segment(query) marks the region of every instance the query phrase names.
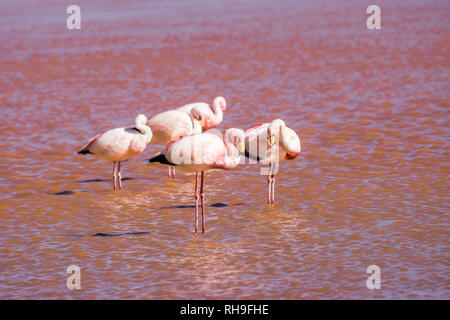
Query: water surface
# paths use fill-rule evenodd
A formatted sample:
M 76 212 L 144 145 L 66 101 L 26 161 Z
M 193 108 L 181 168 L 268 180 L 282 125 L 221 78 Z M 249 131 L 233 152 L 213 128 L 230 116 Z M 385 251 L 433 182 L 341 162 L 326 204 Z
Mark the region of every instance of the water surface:
M 1 129 L 0 168 L 0 298 L 5 299 L 185 299 L 295 299 L 450 298 L 449 261 L 449 19 L 450 5 L 444 1 L 378 1 L 382 11 L 382 30 L 370 31 L 365 26 L 367 1 L 161 1 L 76 1 L 82 11 L 82 30 L 67 30 L 64 2 L 42 1 L 3 1 L 0 7 L 0 121 Z M 151 145 L 144 154 L 123 164 L 124 191 L 112 192 L 111 164 L 75 154 L 91 137 L 108 128 L 132 125 L 137 113 L 154 114 L 192 101 L 212 101 L 217 94 L 225 96 L 229 104 L 220 130 L 231 127 L 246 128 L 256 123 L 281 118 L 302 137 L 302 153 L 297 160 L 282 162 L 276 185 L 276 206 L 266 206 L 266 181 L 256 165 L 242 165 L 231 171 L 214 171 L 206 173 L 207 235 L 193 235 L 193 175 L 179 172 L 175 181 L 168 180 L 165 167 L 147 165 L 144 160 L 162 148 Z M 67 266 L 74 264 L 81 267 L 82 290 L 69 291 L 65 286 Z M 368 290 L 366 268 L 373 263 L 382 268 L 382 290 Z

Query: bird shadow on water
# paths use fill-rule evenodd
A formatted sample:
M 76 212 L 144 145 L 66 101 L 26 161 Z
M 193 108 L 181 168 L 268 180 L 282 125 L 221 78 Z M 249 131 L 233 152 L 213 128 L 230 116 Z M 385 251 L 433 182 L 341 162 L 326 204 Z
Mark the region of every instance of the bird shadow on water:
M 111 181 L 111 179 L 95 178 L 96 179 L 91 179 L 79 181 L 76 182 L 78 183 L 84 183 L 103 182 L 107 182 Z M 70 190 L 63 190 L 63 191 L 51 193 L 48 194 L 52 195 L 56 195 L 58 196 L 65 195 L 71 195 L 75 193 L 76 193 L 76 191 Z M 121 179 L 123 181 L 136 180 L 136 178 L 132 177 L 126 177 Z M 85 190 L 80 190 L 80 192 L 89 192 L 91 191 Z
M 75 191 L 69 190 L 64 190 L 64 191 L 52 193 L 49 194 L 53 195 L 70 195 L 75 193 Z
M 220 208 L 232 206 L 237 206 L 242 205 L 245 203 L 230 204 L 219 202 L 205 206 L 209 207 Z M 195 205 L 178 205 L 174 206 L 167 206 L 158 208 L 159 210 L 166 209 L 180 209 L 195 208 Z
M 155 232 L 145 231 L 136 231 L 134 232 L 129 232 L 113 233 L 99 232 L 95 234 L 87 235 L 80 234 L 68 235 L 67 237 L 74 238 L 78 238 L 97 237 L 102 237 L 107 238 L 111 237 L 128 236 L 135 236 L 144 235 L 155 234 Z M 170 232 L 157 232 L 157 234 L 164 235 L 170 235 L 176 233 L 176 231 L 172 231 Z
M 126 235 L 142 235 L 151 234 L 151 232 L 145 232 L 132 232 L 114 233 L 107 233 L 101 232 L 91 235 L 70 235 L 67 237 L 76 238 L 95 237 L 114 237 Z
M 55 195 L 59 196 L 66 195 L 71 195 L 76 193 L 78 191 L 69 190 L 65 190 L 63 191 L 52 193 L 48 193 L 51 195 Z M 84 192 L 89 193 L 92 191 L 86 190 L 79 190 L 79 192 Z
M 91 179 L 79 181 L 76 182 L 79 183 L 86 183 L 99 182 L 103 182 L 112 181 L 112 179 L 96 178 L 95 179 Z M 132 177 L 125 177 L 121 179 L 123 181 L 136 180 L 136 178 Z
M 152 234 L 152 232 L 142 231 L 138 231 L 136 232 L 132 232 L 112 233 L 98 232 L 98 233 L 91 235 L 84 235 L 78 234 L 72 235 L 68 235 L 68 237 L 73 238 L 99 237 L 114 237 L 130 235 L 136 236 L 137 235 L 145 235 Z M 209 207 L 222 208 L 226 207 L 233 206 L 243 205 L 245 203 L 232 204 L 228 204 L 220 202 L 218 202 L 207 206 Z M 172 206 L 158 208 L 161 210 L 164 209 L 176 209 L 195 208 L 195 206 L 193 205 L 181 205 L 177 206 Z M 171 232 L 163 232 L 159 234 L 169 235 L 175 233 L 175 231 Z
M 73 238 L 99 237 L 114 237 L 132 235 L 132 236 L 141 235 L 146 235 L 151 234 L 151 232 L 143 231 L 139 231 L 135 232 L 110 233 L 103 232 L 99 232 L 95 234 L 91 235 L 81 235 L 83 234 L 68 235 L 68 237 Z M 207 205 L 207 207 L 219 208 L 223 208 L 231 206 L 237 206 L 242 205 L 245 203 L 230 204 L 219 202 Z M 184 209 L 195 208 L 195 205 L 177 205 L 173 206 L 168 206 L 157 208 L 157 210 L 170 209 Z M 80 181 L 77 182 L 81 183 L 102 182 L 109 181 L 110 179 L 95 178 L 97 179 L 92 179 Z M 71 195 L 77 192 L 70 190 L 65 190 L 60 192 L 50 193 L 53 195 Z M 127 178 L 123 178 L 122 181 L 130 180 L 134 180 L 136 178 L 131 177 Z M 170 234 L 174 232 L 167 232 L 163 234 Z M 87 190 L 83 192 L 88 192 Z

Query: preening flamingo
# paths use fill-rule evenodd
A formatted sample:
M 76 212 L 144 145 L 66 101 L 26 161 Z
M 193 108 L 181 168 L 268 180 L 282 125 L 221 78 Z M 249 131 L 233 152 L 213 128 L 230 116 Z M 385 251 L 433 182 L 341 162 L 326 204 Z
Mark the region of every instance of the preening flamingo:
M 269 123 L 261 123 L 249 128 L 245 132 L 245 156 L 254 160 L 260 161 L 262 165 L 270 165 L 269 171 L 267 176 L 268 182 L 268 203 L 273 205 L 275 193 L 275 175 L 278 170 L 278 163 L 282 161 L 295 159 L 301 152 L 301 146 L 300 139 L 296 133 L 286 125 L 284 121 L 280 119 L 276 119 Z
M 202 232 L 205 233 L 205 214 L 204 201 L 205 197 L 204 190 L 204 171 L 211 169 L 231 169 L 236 167 L 240 161 L 240 153 L 245 152 L 244 142 L 245 136 L 243 131 L 239 129 L 233 128 L 227 130 L 224 138 L 212 133 L 207 132 L 200 134 L 183 138 L 168 145 L 165 150 L 149 160 L 150 163 L 157 162 L 172 166 L 176 166 L 184 170 L 191 172 L 196 172 L 195 189 L 194 196 L 196 204 L 195 207 L 195 233 L 198 233 L 199 179 L 200 172 L 200 193 L 202 212 Z
M 135 118 L 135 127 L 125 128 L 116 128 L 105 132 L 94 137 L 78 154 L 91 154 L 104 161 L 113 162 L 113 182 L 114 190 L 117 189 L 117 179 L 119 183 L 119 189 L 122 189 L 120 166 L 121 161 L 131 158 L 138 155 L 143 152 L 152 139 L 152 130 L 146 125 L 147 121 L 147 116 L 140 114 Z
M 187 112 L 178 110 L 171 110 L 160 113 L 152 117 L 147 121 L 147 125 L 151 128 L 153 134 L 152 143 L 157 143 L 166 144 L 184 137 L 203 132 L 201 131 L 204 124 L 200 112 L 194 107 Z M 169 166 L 169 178 L 174 178 L 175 174 L 175 169 Z
M 227 105 L 225 98 L 221 96 L 219 96 L 214 99 L 212 108 L 208 103 L 202 102 L 197 102 L 188 104 L 181 107 L 176 110 L 183 111 L 189 113 L 193 108 L 197 109 L 201 116 L 204 122 L 203 131 L 216 127 L 222 122 L 223 118 L 223 113 L 226 109 Z

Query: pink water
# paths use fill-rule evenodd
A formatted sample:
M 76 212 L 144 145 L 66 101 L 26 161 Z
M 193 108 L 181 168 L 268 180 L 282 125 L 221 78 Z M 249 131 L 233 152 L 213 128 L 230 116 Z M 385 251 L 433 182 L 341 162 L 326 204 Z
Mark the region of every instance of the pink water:
M 444 1 L 378 1 L 382 14 L 382 30 L 367 30 L 366 25 L 366 1 L 146 1 L 76 1 L 82 12 L 82 30 L 66 29 L 66 4 L 59 1 L 6 1 L 0 3 L 0 122 L 1 126 L 0 173 L 0 298 L 101 299 L 295 299 L 450 298 L 449 243 L 449 3 Z M 231 127 L 245 128 L 259 122 L 281 118 L 302 137 L 302 154 L 295 160 L 282 163 L 277 181 L 275 207 L 266 206 L 266 178 L 260 175 L 258 165 L 243 165 L 232 171 L 206 173 L 206 196 L 207 206 L 207 235 L 193 235 L 193 176 L 179 172 L 175 181 L 168 181 L 166 168 L 147 165 L 144 160 L 162 148 L 154 144 L 137 158 L 124 163 L 124 192 L 112 192 L 110 164 L 75 154 L 92 136 L 106 129 L 131 125 L 137 113 L 154 114 L 192 101 L 211 101 L 216 95 L 224 95 L 229 104 L 220 130 Z M 81 266 L 81 290 L 66 289 L 66 267 L 73 264 Z M 381 290 L 368 290 L 366 268 L 373 263 L 381 268 Z M 122 235 L 91 237 L 98 233 Z

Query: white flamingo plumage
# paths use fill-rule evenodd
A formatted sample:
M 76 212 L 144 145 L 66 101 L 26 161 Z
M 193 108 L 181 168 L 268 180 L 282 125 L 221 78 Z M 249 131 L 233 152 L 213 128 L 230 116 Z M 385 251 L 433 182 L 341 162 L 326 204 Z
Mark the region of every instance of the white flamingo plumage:
M 122 189 L 120 166 L 121 161 L 134 157 L 143 152 L 152 139 L 152 130 L 146 125 L 147 119 L 146 115 L 139 114 L 135 120 L 135 127 L 131 127 L 115 128 L 98 135 L 91 140 L 78 154 L 91 154 L 100 159 L 109 162 L 113 162 L 113 182 L 114 190 L 118 189 L 116 179 L 119 183 L 119 189 Z
M 154 157 L 148 160 L 151 162 L 157 162 L 172 166 L 176 166 L 186 171 L 192 172 L 196 172 L 195 188 L 194 197 L 196 202 L 195 211 L 195 233 L 198 232 L 199 180 L 199 173 L 201 173 L 200 190 L 200 194 L 202 210 L 202 232 L 205 233 L 205 216 L 204 201 L 205 197 L 204 190 L 204 171 L 211 169 L 231 169 L 236 167 L 240 161 L 240 153 L 244 153 L 244 132 L 239 129 L 233 128 L 226 131 L 225 137 L 221 137 L 215 134 L 207 132 L 192 136 L 185 137 L 168 145 L 164 150 Z
M 203 131 L 205 131 L 218 126 L 222 122 L 223 118 L 223 113 L 226 109 L 227 105 L 225 98 L 221 96 L 217 96 L 213 101 L 212 108 L 208 103 L 202 102 L 198 102 L 187 104 L 183 106 L 178 108 L 177 110 L 186 112 L 188 113 L 194 108 L 199 112 L 204 122 Z
M 275 175 L 278 170 L 278 163 L 282 161 L 295 159 L 301 152 L 301 145 L 299 136 L 280 119 L 276 119 L 269 123 L 261 123 L 248 128 L 245 132 L 245 155 L 250 158 L 258 161 L 264 165 L 270 165 L 268 176 L 268 203 L 273 205 L 275 193 Z
M 178 110 L 171 110 L 160 113 L 148 119 L 147 124 L 151 129 L 153 134 L 152 143 L 166 144 L 184 137 L 200 133 L 202 132 L 203 121 L 199 111 L 194 107 L 187 112 Z M 174 178 L 175 172 L 173 168 L 169 167 L 169 178 Z

